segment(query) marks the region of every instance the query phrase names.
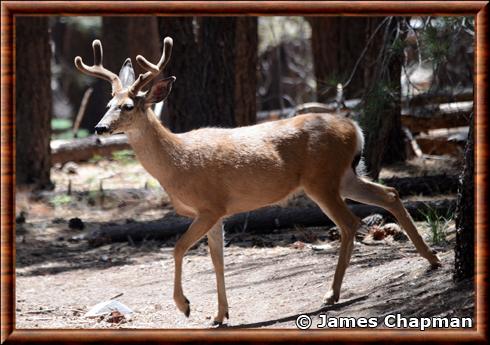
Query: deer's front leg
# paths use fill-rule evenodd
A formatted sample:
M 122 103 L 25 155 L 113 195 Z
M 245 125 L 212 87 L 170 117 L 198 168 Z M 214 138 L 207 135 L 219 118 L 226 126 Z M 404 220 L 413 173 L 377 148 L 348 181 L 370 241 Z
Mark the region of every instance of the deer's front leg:
M 214 324 L 219 325 L 223 323 L 225 317 L 229 319 L 228 304 L 226 294 L 224 275 L 224 265 L 223 250 L 224 248 L 222 223 L 221 221 L 216 224 L 213 227 L 207 234 L 208 240 L 208 244 L 216 276 L 218 299 L 218 312 L 214 319 Z
M 183 258 L 188 249 L 206 234 L 216 223 L 220 217 L 209 213 L 200 213 L 186 232 L 181 237 L 177 242 L 174 251 L 175 270 L 174 283 L 174 300 L 178 309 L 188 317 L 190 314 L 190 304 L 188 299 L 184 296 L 182 286 L 182 266 Z

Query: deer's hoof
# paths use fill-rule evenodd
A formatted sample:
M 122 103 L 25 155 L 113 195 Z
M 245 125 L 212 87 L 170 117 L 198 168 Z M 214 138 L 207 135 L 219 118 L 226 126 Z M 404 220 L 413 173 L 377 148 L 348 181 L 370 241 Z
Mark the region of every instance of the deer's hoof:
M 190 303 L 188 299 L 184 296 L 184 301 L 182 302 L 175 298 L 175 301 L 178 309 L 187 317 L 189 317 L 190 313 Z
M 224 326 L 223 322 L 218 321 L 214 320 L 211 324 L 211 327 L 214 328 L 218 328 L 225 327 L 225 324 Z
M 333 291 L 329 291 L 324 297 L 322 306 L 329 306 L 334 304 L 339 301 L 339 296 L 334 293 Z
M 439 258 L 436 254 L 433 254 L 433 257 L 429 260 L 432 269 L 436 269 L 442 267 L 442 264 Z
M 223 323 L 225 319 L 229 319 L 229 312 L 227 311 L 225 311 L 223 315 L 220 311 L 216 316 L 215 315 L 213 322 L 212 321 L 212 326 L 219 326 L 223 325 Z
M 442 263 L 440 262 L 434 262 L 433 264 L 432 262 L 430 268 L 433 269 L 437 269 L 442 267 Z

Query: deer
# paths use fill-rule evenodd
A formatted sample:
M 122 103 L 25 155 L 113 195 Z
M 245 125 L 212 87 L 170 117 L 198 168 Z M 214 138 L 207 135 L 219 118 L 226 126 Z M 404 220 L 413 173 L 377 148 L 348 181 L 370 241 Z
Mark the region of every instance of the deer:
M 174 76 L 159 79 L 170 59 L 173 43 L 170 37 L 163 39 L 163 50 L 159 61 L 154 64 L 139 54 L 135 59 L 144 72 L 136 78 L 130 58 L 126 59 L 118 75 L 104 68 L 102 44 L 98 39 L 93 41 L 94 64 L 88 67 L 78 55 L 73 62 L 82 73 L 109 81 L 112 86 L 112 98 L 108 103 L 108 110 L 95 127 L 95 134 L 101 136 L 124 132 L 141 165 L 156 179 L 167 193 L 176 213 L 193 219 L 192 223 L 176 242 L 173 255 L 175 265 L 173 295 L 176 306 L 187 318 L 190 314 L 190 303 L 184 294 L 182 284 L 182 266 L 185 253 L 202 238 L 206 236 L 216 279 L 218 310 L 213 322 L 217 326 L 229 319 L 228 302 L 225 288 L 224 267 L 223 219 L 231 215 L 279 203 L 298 191 L 304 191 L 340 229 L 341 237 L 338 260 L 332 283 L 323 298 L 323 305 L 334 305 L 339 299 L 342 282 L 352 254 L 355 234 L 363 225 L 346 204 L 346 199 L 381 207 L 391 213 L 407 234 L 420 256 L 428 260 L 431 267 L 441 267 L 441 261 L 425 242 L 403 204 L 396 189 L 372 182 L 355 170 L 361 160 L 364 142 L 363 132 L 357 123 L 351 119 L 328 113 L 312 113 L 238 128 L 202 128 L 175 135 L 159 121 L 152 109 L 155 103 L 166 101 L 176 80 Z M 144 91 L 150 82 L 154 84 Z

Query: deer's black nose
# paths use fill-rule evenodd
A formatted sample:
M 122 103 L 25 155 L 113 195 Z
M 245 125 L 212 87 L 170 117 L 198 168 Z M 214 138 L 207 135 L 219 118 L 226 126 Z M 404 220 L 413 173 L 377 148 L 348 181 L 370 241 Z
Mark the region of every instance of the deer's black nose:
M 95 129 L 96 134 L 100 135 L 104 133 L 107 133 L 109 130 L 108 126 L 102 125 L 98 126 L 96 126 Z

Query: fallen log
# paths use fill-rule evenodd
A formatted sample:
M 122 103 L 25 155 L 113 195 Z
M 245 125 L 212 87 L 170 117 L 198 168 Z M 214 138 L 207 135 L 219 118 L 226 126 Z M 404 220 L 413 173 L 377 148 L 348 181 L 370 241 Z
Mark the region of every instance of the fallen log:
M 452 175 L 440 174 L 440 175 L 408 177 L 402 177 L 404 178 L 397 177 L 386 179 L 381 179 L 381 183 L 387 186 L 396 188 L 400 196 L 419 195 L 429 195 L 442 194 L 457 193 L 459 180 L 457 175 Z
M 408 103 L 409 107 L 425 106 L 433 104 L 468 101 L 472 101 L 474 98 L 473 88 L 463 88 L 465 89 L 449 90 L 433 93 L 424 93 L 420 94 L 407 98 L 401 100 Z
M 111 157 L 113 152 L 130 148 L 125 135 L 113 135 L 113 136 L 102 138 L 94 136 L 90 136 L 86 138 L 66 140 L 55 140 L 51 142 L 51 159 L 53 164 L 59 163 L 63 164 L 70 161 L 77 162 L 90 160 L 93 156 L 98 155 L 104 157 Z
M 224 220 L 224 229 L 226 233 L 240 232 L 244 231 L 254 233 L 269 233 L 276 229 L 292 228 L 296 226 L 306 227 L 321 226 L 333 226 L 332 222 L 318 207 L 304 208 L 297 207 L 283 208 L 276 206 L 259 209 L 251 212 L 238 214 Z M 158 220 L 143 222 L 132 222 L 125 224 L 111 224 L 103 225 L 97 230 L 84 237 L 90 245 L 97 246 L 113 242 L 117 242 L 149 240 L 167 240 L 186 231 L 191 223 L 189 218 L 172 215 Z M 415 220 L 424 220 L 422 212 L 427 212 L 430 208 L 439 214 L 447 214 L 455 208 L 455 198 L 432 201 L 409 201 L 404 203 L 405 207 Z M 376 213 L 391 217 L 387 211 L 378 207 L 366 205 L 354 204 L 348 206 L 354 214 L 361 218 Z
M 461 102 L 455 103 L 441 104 L 437 106 L 411 109 L 412 110 L 403 109 L 401 119 L 402 126 L 408 127 L 412 133 L 417 133 L 440 128 L 450 128 L 468 126 L 470 115 L 473 111 L 473 102 Z

